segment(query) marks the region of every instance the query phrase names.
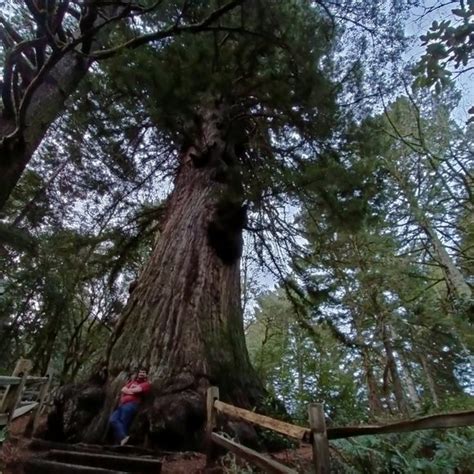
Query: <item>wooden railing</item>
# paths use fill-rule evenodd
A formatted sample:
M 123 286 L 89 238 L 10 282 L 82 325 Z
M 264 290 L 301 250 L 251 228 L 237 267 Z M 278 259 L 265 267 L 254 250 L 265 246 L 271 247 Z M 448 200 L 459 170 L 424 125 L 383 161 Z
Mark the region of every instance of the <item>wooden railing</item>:
M 217 413 L 222 413 L 230 417 L 244 420 L 257 425 L 277 432 L 299 441 L 309 441 L 313 446 L 313 461 L 316 474 L 329 473 L 329 449 L 323 408 L 323 404 L 310 404 L 309 409 L 309 429 L 288 423 L 225 403 L 219 400 L 219 391 L 217 387 L 209 387 L 207 394 L 207 464 L 212 464 L 216 456 L 215 445 L 226 448 L 238 456 L 261 468 L 266 472 L 278 474 L 296 474 L 296 471 L 274 460 L 267 456 L 257 452 L 221 435 L 216 433 L 217 423 Z
M 240 419 L 277 432 L 301 442 L 310 443 L 312 447 L 314 468 L 316 474 L 328 474 L 330 468 L 328 439 L 338 439 L 366 435 L 407 432 L 412 431 L 430 429 L 442 429 L 469 426 L 474 426 L 474 411 L 464 411 L 433 415 L 414 419 L 380 425 L 361 425 L 326 428 L 323 404 L 310 404 L 308 410 L 309 428 L 295 425 L 225 403 L 219 400 L 219 391 L 217 387 L 209 387 L 207 394 L 207 463 L 212 464 L 216 457 L 216 445 L 223 447 L 270 473 L 297 474 L 294 470 L 270 458 L 217 433 L 217 414 L 221 413 L 232 418 Z
M 0 376 L 0 387 L 6 387 L 2 397 L 0 397 L 0 427 L 7 425 L 16 418 L 30 412 L 32 417 L 31 434 L 36 430 L 41 412 L 48 394 L 52 377 L 51 370 L 43 377 L 28 376 L 32 365 L 30 360 L 24 359 L 19 359 L 11 376 Z M 31 398 L 37 399 L 22 401 L 24 395 L 28 395 Z M 25 390 L 33 386 L 37 390 Z

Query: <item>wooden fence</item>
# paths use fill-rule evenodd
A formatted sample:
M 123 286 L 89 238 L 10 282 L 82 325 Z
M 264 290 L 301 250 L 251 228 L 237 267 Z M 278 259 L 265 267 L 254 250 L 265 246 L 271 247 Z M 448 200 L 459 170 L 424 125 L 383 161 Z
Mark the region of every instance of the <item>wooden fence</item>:
M 414 419 L 380 425 L 362 425 L 326 428 L 323 404 L 316 403 L 309 405 L 308 412 L 309 428 L 295 425 L 285 422 L 225 403 L 219 400 L 219 391 L 217 387 L 209 387 L 207 394 L 207 425 L 206 429 L 207 445 L 207 463 L 212 465 L 216 456 L 216 445 L 223 447 L 261 468 L 266 472 L 278 474 L 297 474 L 294 470 L 270 458 L 217 433 L 217 414 L 221 413 L 230 417 L 240 419 L 277 432 L 301 442 L 310 443 L 312 447 L 314 469 L 316 474 L 328 474 L 330 470 L 329 445 L 328 440 L 368 435 L 405 432 L 428 429 L 438 429 L 470 426 L 474 425 L 474 411 L 466 411 L 432 415 Z
M 27 359 L 19 359 L 11 376 L 0 376 L 0 387 L 6 387 L 2 397 L 0 397 L 0 427 L 7 425 L 16 418 L 30 412 L 33 419 L 31 427 L 31 434 L 36 430 L 41 412 L 45 403 L 49 391 L 52 375 L 51 370 L 43 377 L 36 377 L 28 375 L 33 364 Z

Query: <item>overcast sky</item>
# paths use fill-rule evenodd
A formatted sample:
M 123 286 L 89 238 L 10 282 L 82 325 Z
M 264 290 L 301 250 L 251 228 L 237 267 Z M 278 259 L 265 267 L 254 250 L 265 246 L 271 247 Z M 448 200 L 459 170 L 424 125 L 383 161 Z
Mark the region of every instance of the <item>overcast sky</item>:
M 453 17 L 451 10 L 459 7 L 459 0 L 453 0 L 448 4 L 436 9 L 430 13 L 426 13 L 432 9 L 444 4 L 449 3 L 445 0 L 423 0 L 421 6 L 412 9 L 411 20 L 407 22 L 406 34 L 413 37 L 413 44 L 406 54 L 407 61 L 412 62 L 417 62 L 424 52 L 425 48 L 421 43 L 420 36 L 427 32 L 434 20 L 439 22 Z M 454 112 L 455 118 L 464 124 L 468 118 L 467 110 L 474 105 L 474 70 L 465 73 L 455 79 L 456 86 L 463 91 L 459 106 Z

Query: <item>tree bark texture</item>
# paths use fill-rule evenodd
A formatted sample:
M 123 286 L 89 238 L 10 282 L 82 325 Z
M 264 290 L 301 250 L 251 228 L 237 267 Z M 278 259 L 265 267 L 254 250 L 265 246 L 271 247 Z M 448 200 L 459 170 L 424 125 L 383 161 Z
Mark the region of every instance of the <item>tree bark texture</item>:
M 163 446 L 163 441 L 180 447 L 189 446 L 190 439 L 198 440 L 203 432 L 206 390 L 211 384 L 219 387 L 221 399 L 243 407 L 254 407 L 265 393 L 250 363 L 245 343 L 240 296 L 240 260 L 246 209 L 243 205 L 239 175 L 235 166 L 235 144 L 229 136 L 222 110 L 216 107 L 202 111 L 200 131 L 194 143 L 182 153 L 174 189 L 168 200 L 166 213 L 161 232 L 150 259 L 140 276 L 114 332 L 107 350 L 107 363 L 109 379 L 107 399 L 101 413 L 85 435 L 86 439 L 96 439 L 103 435 L 116 394 L 128 374 L 142 366 L 147 367 L 153 386 L 153 395 L 142 411 L 140 433 L 147 433 Z

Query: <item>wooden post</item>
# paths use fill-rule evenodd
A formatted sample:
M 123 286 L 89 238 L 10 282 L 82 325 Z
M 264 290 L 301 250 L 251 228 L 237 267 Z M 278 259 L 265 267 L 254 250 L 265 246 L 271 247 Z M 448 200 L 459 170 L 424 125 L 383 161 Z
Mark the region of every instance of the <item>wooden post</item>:
M 31 418 L 32 422 L 27 434 L 28 436 L 32 436 L 35 432 L 38 426 L 39 421 L 42 409 L 50 388 L 51 382 L 53 375 L 52 369 L 48 369 L 48 371 L 46 375 L 47 379 L 41 386 L 40 391 L 38 397 L 38 404 L 32 413 Z
M 329 474 L 330 470 L 329 452 L 329 448 L 325 421 L 323 404 L 318 403 L 309 405 L 309 422 L 311 430 L 311 439 L 313 454 L 313 461 L 316 474 Z
M 7 423 L 11 420 L 14 412 L 21 399 L 26 382 L 28 374 L 32 367 L 32 362 L 27 359 L 20 358 L 17 363 L 11 376 L 21 377 L 21 380 L 19 384 L 8 386 L 3 397 L 0 407 L 0 413 L 6 413 L 8 416 Z
M 216 411 L 214 407 L 214 402 L 219 399 L 219 391 L 218 387 L 212 386 L 207 389 L 206 412 L 207 412 L 206 433 L 206 465 L 211 465 L 214 461 L 216 457 L 216 447 L 212 439 L 212 434 L 216 428 L 217 422 Z

